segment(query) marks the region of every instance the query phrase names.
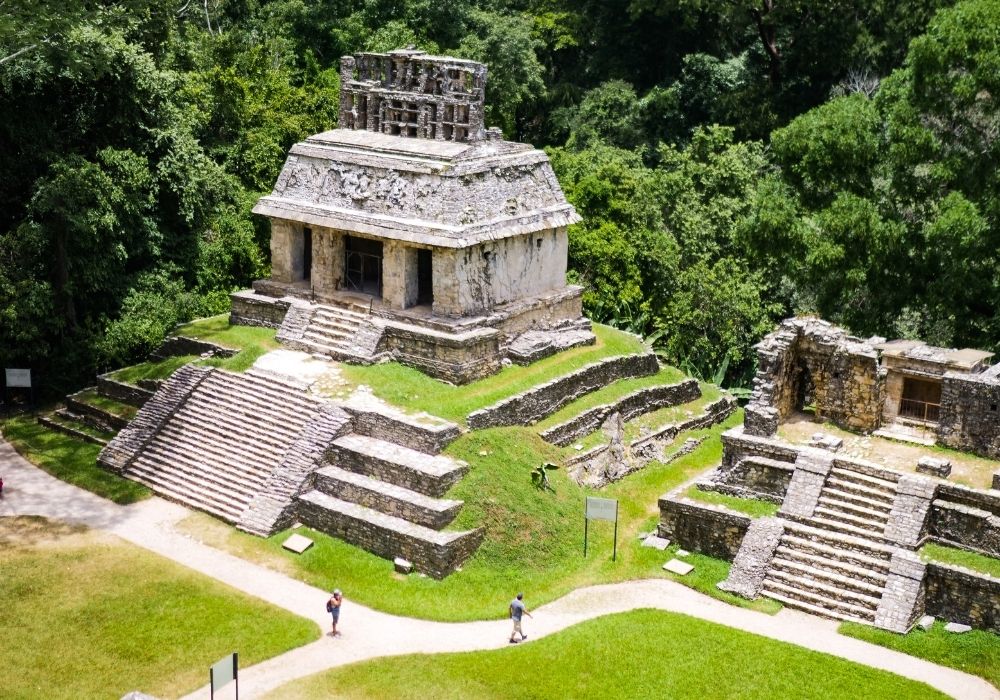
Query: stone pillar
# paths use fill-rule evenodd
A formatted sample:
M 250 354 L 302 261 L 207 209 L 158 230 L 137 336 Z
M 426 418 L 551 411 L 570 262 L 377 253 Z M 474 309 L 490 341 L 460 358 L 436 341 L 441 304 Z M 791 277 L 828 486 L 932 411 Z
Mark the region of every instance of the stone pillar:
M 464 315 L 460 302 L 459 285 L 457 275 L 459 257 L 463 252 L 452 248 L 435 249 L 432 258 L 432 280 L 433 301 L 432 310 L 435 315 L 456 317 Z
M 418 249 L 413 247 L 404 247 L 402 251 L 403 274 L 404 288 L 404 308 L 408 308 L 412 306 L 416 305 L 418 297 Z
M 283 220 L 272 219 L 270 245 L 271 249 L 272 281 L 287 284 L 299 281 L 303 278 L 303 235 L 302 228 L 294 223 Z
M 327 296 L 336 289 L 336 264 L 337 260 L 334 248 L 334 241 L 338 233 L 330 228 L 313 228 L 312 241 L 313 246 L 311 276 L 313 292 L 319 297 Z M 343 252 L 339 256 L 340 267 L 343 268 Z
M 383 249 L 382 272 L 382 299 L 390 308 L 400 310 L 406 307 L 405 257 L 407 248 L 398 242 L 391 240 L 385 240 Z

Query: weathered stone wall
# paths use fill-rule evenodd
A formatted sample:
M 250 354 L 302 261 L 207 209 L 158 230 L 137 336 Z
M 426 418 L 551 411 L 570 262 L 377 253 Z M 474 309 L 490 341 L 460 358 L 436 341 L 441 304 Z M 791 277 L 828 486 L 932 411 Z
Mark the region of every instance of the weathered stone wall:
M 385 411 L 350 402 L 342 406 L 353 418 L 354 432 L 377 439 L 398 443 L 427 454 L 438 454 L 462 433 L 460 427 L 453 423 L 439 420 L 434 423 L 425 423 L 401 413 L 392 415 Z
M 97 460 L 102 467 L 120 473 L 124 472 L 166 422 L 180 407 L 214 368 L 189 364 L 180 368 L 166 381 L 161 389 L 141 408 L 136 416 L 100 453 Z
M 295 223 L 279 219 L 271 219 L 271 236 L 270 240 L 272 280 L 281 283 L 292 283 L 303 279 L 304 273 L 304 244 L 303 227 Z
M 289 301 L 257 293 L 253 290 L 241 290 L 230 295 L 231 304 L 230 323 L 234 325 L 243 325 L 273 328 L 279 328 L 289 307 Z
M 942 485 L 938 487 L 938 497 L 932 502 L 928 525 L 928 533 L 930 537 L 943 543 L 977 551 L 995 557 L 1000 557 L 1000 498 L 970 489 L 959 490 L 954 487 Z
M 796 459 L 800 450 L 795 447 L 747 433 L 744 426 L 737 426 L 722 434 L 723 452 L 722 466 L 724 470 L 735 467 L 741 460 L 747 457 L 759 457 L 792 464 Z
M 84 417 L 85 421 L 98 429 L 114 431 L 123 429 L 128 425 L 129 421 L 92 404 L 79 400 L 78 395 L 83 392 L 66 396 L 65 401 L 67 409 L 74 414 Z
M 964 375 L 948 372 L 943 379 L 938 435 L 941 442 L 955 449 L 966 450 L 995 459 L 1000 459 L 1000 379 L 991 375 Z
M 659 535 L 679 544 L 685 548 L 729 561 L 733 560 L 738 552 L 752 520 L 749 516 L 706 504 L 697 504 L 689 500 L 680 500 L 667 494 L 659 499 L 660 520 L 658 528 Z
M 635 417 L 664 407 L 673 406 L 693 401 L 701 396 L 701 391 L 697 381 L 692 378 L 676 384 L 644 388 L 631 393 L 613 403 L 596 406 L 565 422 L 557 425 L 541 433 L 542 438 L 557 445 L 563 446 L 598 429 L 610 415 L 616 412 L 621 414 L 623 421 L 629 421 Z
M 761 436 L 773 435 L 780 421 L 810 401 L 818 417 L 826 418 L 845 428 L 863 431 L 873 430 L 880 425 L 884 398 L 885 371 L 880 367 L 878 354 L 870 342 L 850 336 L 840 328 L 815 318 L 792 318 L 782 323 L 777 330 L 758 344 L 758 371 L 754 381 L 754 390 L 746 412 L 745 426 L 749 434 Z
M 183 336 L 168 336 L 157 349 L 150 353 L 149 360 L 158 361 L 171 357 L 187 355 L 197 355 L 210 354 L 221 357 L 230 357 L 236 354 L 238 350 L 221 346 L 204 340 Z
M 468 418 L 469 427 L 475 429 L 500 426 L 533 424 L 583 395 L 621 379 L 631 377 L 647 376 L 659 372 L 659 366 L 654 353 L 614 357 L 592 363 L 576 371 L 550 381 L 470 414 Z
M 717 585 L 719 589 L 753 600 L 759 595 L 776 550 L 780 544 L 785 528 L 784 520 L 774 517 L 765 517 L 752 520 L 736 555 L 728 577 Z
M 410 326 L 385 321 L 383 338 L 379 350 L 390 352 L 397 361 L 417 368 L 433 377 L 457 384 L 464 384 L 493 374 L 500 369 L 499 333 L 491 329 L 481 329 L 453 335 L 427 330 L 417 331 Z
M 925 597 L 924 602 L 927 613 L 946 620 L 968 624 L 976 628 L 989 630 L 1000 633 L 1000 579 L 953 566 L 931 562 L 926 565 L 925 588 Z
M 102 395 L 133 406 L 140 407 L 152 396 L 154 392 L 140 387 L 118 381 L 112 378 L 109 374 L 97 375 L 97 391 Z
M 421 535 L 425 528 L 415 525 L 411 526 L 415 534 L 402 533 L 382 528 L 376 523 L 353 519 L 305 498 L 297 500 L 297 512 L 299 520 L 308 526 L 357 545 L 381 557 L 391 559 L 401 557 L 413 563 L 415 569 L 436 579 L 442 579 L 451 573 L 475 552 L 482 540 L 484 530 L 480 529 L 467 533 L 436 532 L 439 541 L 424 539 Z
M 311 287 L 317 299 L 323 299 L 327 293 L 341 289 L 344 281 L 345 257 L 345 232 L 315 225 L 312 229 L 312 244 Z

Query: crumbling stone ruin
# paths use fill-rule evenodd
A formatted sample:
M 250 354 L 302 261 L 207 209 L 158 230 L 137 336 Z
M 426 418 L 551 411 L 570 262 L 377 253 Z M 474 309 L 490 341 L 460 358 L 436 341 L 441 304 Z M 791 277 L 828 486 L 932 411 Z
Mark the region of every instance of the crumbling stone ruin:
M 839 441 L 817 434 L 809 445 L 790 444 L 776 435 L 780 421 L 809 406 L 817 416 L 857 431 L 882 430 L 914 422 L 932 427 L 942 443 L 996 457 L 1000 427 L 989 406 L 997 386 L 996 369 L 985 367 L 991 353 L 971 350 L 947 350 L 909 341 L 861 340 L 817 318 L 789 319 L 758 345 L 759 369 L 743 425 L 723 434 L 723 462 L 699 482 L 699 488 L 781 504 L 776 516 L 754 519 L 731 510 L 698 502 L 674 492 L 660 498 L 660 534 L 691 548 L 734 561 L 729 577 L 719 587 L 747 598 L 766 596 L 816 614 L 905 633 L 925 613 L 1000 632 L 1000 579 L 948 565 L 922 561 L 915 551 L 930 540 L 1000 558 L 1000 471 L 994 477 L 994 490 L 977 490 L 917 474 L 901 473 L 841 452 Z M 939 459 L 923 460 L 915 466 L 924 473 L 945 477 L 951 465 Z
M 581 308 L 581 287 L 567 284 L 567 226 L 580 219 L 560 189 L 545 153 L 526 144 L 504 141 L 498 130 L 483 128 L 487 68 L 480 63 L 404 50 L 383 54 L 364 53 L 343 58 L 339 128 L 313 136 L 293 146 L 272 193 L 259 201 L 253 211 L 271 220 L 272 276 L 232 296 L 232 322 L 280 327 L 278 339 L 291 347 L 350 361 L 369 362 L 391 357 L 448 381 L 463 383 L 497 372 L 503 360 L 531 361 L 573 345 L 594 342 Z
M 929 346 L 919 341 L 854 338 L 841 328 L 815 318 L 791 318 L 758 344 L 758 369 L 752 397 L 746 409 L 746 429 L 749 435 L 773 436 L 780 422 L 796 411 L 811 406 L 817 416 L 845 428 L 866 433 L 881 429 L 905 436 L 912 426 L 932 432 L 943 445 L 992 458 L 1000 458 L 1000 365 L 988 367 L 992 353 L 970 349 L 955 350 Z

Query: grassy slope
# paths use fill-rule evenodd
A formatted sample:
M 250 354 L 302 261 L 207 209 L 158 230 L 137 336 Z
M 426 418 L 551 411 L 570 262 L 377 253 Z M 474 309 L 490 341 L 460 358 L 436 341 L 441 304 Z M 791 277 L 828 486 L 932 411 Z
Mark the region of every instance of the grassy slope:
M 320 632 L 314 623 L 285 612 L 147 552 L 110 537 L 72 534 L 44 547 L 19 547 L 4 539 L 0 525 L 0 568 L 3 572 L 4 601 L 0 608 L 0 654 L 8 670 L 0 675 L 0 697 L 11 699 L 48 698 L 116 698 L 137 688 L 160 697 L 176 697 L 205 683 L 209 664 L 238 649 L 242 665 L 247 666 L 319 638 Z M 37 519 L 20 519 L 6 525 L 19 540 L 26 529 L 40 526 Z
M 172 356 L 160 361 L 147 361 L 118 370 L 112 375 L 115 380 L 136 385 L 142 379 L 166 379 L 175 371 L 185 364 L 198 359 L 195 355 Z
M 813 651 L 673 613 L 645 609 L 590 621 L 532 643 L 493 651 L 440 655 L 415 655 L 356 664 L 291 683 L 267 696 L 273 699 L 364 698 L 566 698 L 727 698 L 766 699 L 779 698 L 854 699 L 936 698 L 945 697 L 923 684 Z
M 669 465 L 654 465 L 602 491 L 600 495 L 621 499 L 617 562 L 611 562 L 613 525 L 601 522 L 591 524 L 589 558 L 582 558 L 583 498 L 595 492 L 577 486 L 560 470 L 551 474 L 555 494 L 534 489 L 528 473 L 539 461 L 556 456 L 556 449 L 545 443 L 529 428 L 504 428 L 467 433 L 449 447 L 448 452 L 471 463 L 470 473 L 448 495 L 466 502 L 453 528 L 487 527 L 485 543 L 463 569 L 440 582 L 415 575 L 405 577 L 394 575 L 392 563 L 322 534 L 308 531 L 317 544 L 299 557 L 279 548 L 287 532 L 264 541 L 223 526 L 207 526 L 208 517 L 198 517 L 189 531 L 211 543 L 328 589 L 338 586 L 355 600 L 393 613 L 440 620 L 466 620 L 501 617 L 512 589 L 525 589 L 535 607 L 586 584 L 652 577 L 675 578 L 660 568 L 672 554 L 638 546 L 637 533 L 654 529 L 658 518 L 657 497 L 718 461 L 721 454 L 720 427 L 715 427 L 699 449 Z M 716 590 L 714 584 L 728 574 L 728 563 L 692 554 L 695 572 L 679 581 L 733 603 L 773 611 L 781 607 L 771 600 L 747 601 Z M 735 424 L 741 418 L 735 415 L 726 425 Z
M 151 491 L 139 483 L 123 478 L 101 468 L 95 462 L 101 447 L 47 428 L 39 424 L 29 415 L 6 420 L 0 424 L 3 436 L 21 455 L 40 468 L 58 478 L 120 504 L 126 504 L 147 498 L 151 495 Z
M 927 543 L 920 551 L 921 556 L 926 560 L 965 567 L 1000 579 L 1000 559 L 990 557 L 973 552 L 932 543 Z
M 745 514 L 755 518 L 775 515 L 779 508 L 778 504 L 758 499 L 742 498 L 719 493 L 703 491 L 691 485 L 686 491 L 684 495 L 693 500 L 709 504 L 720 505 Z
M 424 411 L 443 418 L 463 423 L 468 414 L 524 390 L 580 368 L 590 363 L 612 356 L 632 354 L 642 351 L 643 345 L 635 336 L 607 327 L 595 324 L 594 329 L 597 339 L 595 345 L 570 349 L 526 366 L 511 366 L 488 378 L 459 387 L 436 380 L 418 370 L 395 363 L 366 366 L 344 365 L 343 370 L 344 377 L 355 384 L 365 384 L 371 387 L 375 395 L 390 403 L 411 411 Z
M 93 406 L 110 414 L 126 420 L 132 420 L 138 412 L 138 408 L 133 406 L 102 395 L 98 394 L 96 390 L 91 389 L 80 393 L 76 395 L 76 399 L 83 403 Z
M 204 363 L 237 372 L 245 371 L 261 356 L 281 346 L 275 339 L 276 330 L 252 326 L 230 325 L 228 315 L 224 314 L 191 322 L 175 329 L 175 334 L 204 340 L 225 347 L 240 350 L 237 354 L 230 358 L 211 358 Z
M 943 622 L 936 622 L 929 631 L 916 629 L 905 635 L 901 635 L 853 623 L 842 623 L 839 630 L 842 634 L 860 639 L 945 666 L 954 668 L 982 677 L 1000 689 L 1000 635 L 986 631 L 976 630 L 962 634 L 945 632 Z

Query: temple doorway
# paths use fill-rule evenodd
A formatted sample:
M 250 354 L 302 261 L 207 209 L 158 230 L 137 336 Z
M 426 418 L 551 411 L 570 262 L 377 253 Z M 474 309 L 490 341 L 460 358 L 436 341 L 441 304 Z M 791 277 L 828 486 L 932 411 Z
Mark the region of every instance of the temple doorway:
M 379 298 L 382 296 L 382 278 L 383 242 L 347 236 L 345 243 L 345 256 L 346 282 L 348 290 L 360 292 Z
M 898 415 L 901 417 L 928 423 L 937 423 L 939 419 L 941 398 L 941 381 L 928 380 L 905 377 L 903 381 L 903 386 Z
M 417 297 L 416 301 L 417 305 L 431 305 L 433 302 L 433 292 L 432 251 L 428 249 L 417 249 Z

